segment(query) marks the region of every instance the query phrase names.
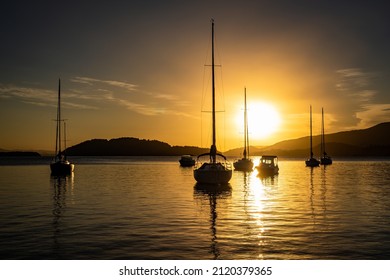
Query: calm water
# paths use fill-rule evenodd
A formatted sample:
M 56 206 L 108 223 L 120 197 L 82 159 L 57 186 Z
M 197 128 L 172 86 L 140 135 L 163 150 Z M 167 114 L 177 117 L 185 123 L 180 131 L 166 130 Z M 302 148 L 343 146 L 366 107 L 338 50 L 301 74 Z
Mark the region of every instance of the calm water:
M 262 178 L 257 177 L 257 171 L 250 173 L 234 172 L 230 185 L 220 189 L 211 189 L 196 185 L 190 168 L 180 168 L 177 157 L 159 158 L 73 159 L 77 163 L 74 176 L 63 178 L 51 178 L 48 164 L 18 165 L 0 165 L 0 259 L 337 259 L 390 259 L 390 161 L 335 161 L 331 167 L 306 168 L 303 160 L 296 161 L 290 160 L 280 161 L 280 174 L 274 177 Z

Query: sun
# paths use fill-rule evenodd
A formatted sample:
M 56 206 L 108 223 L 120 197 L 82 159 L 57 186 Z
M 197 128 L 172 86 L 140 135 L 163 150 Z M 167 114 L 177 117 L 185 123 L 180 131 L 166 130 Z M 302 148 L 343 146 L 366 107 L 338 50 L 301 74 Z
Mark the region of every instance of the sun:
M 281 121 L 280 115 L 275 106 L 270 103 L 262 102 L 250 102 L 247 106 L 248 124 L 249 138 L 254 139 L 265 139 L 270 136 L 277 131 L 278 131 Z M 237 116 L 236 121 L 241 131 L 243 131 L 244 123 L 244 114 L 242 110 Z

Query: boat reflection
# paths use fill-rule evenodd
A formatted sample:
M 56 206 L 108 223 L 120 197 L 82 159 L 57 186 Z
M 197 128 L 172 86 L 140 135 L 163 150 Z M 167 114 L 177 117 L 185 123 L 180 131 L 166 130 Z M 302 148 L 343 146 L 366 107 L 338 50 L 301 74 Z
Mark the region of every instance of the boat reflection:
M 208 184 L 203 184 L 197 183 L 194 188 L 194 196 L 199 199 L 205 200 L 209 202 L 210 210 L 210 220 L 211 238 L 210 253 L 212 253 L 214 259 L 219 259 L 220 253 L 218 245 L 217 228 L 217 205 L 219 200 L 224 199 L 231 196 L 231 184 L 216 185 Z
M 64 210 L 66 206 L 66 197 L 68 190 L 72 195 L 73 193 L 74 181 L 74 177 L 75 176 L 72 175 L 68 176 L 52 176 L 50 182 L 51 180 L 51 185 L 53 186 L 52 191 L 53 189 L 53 216 L 58 218 L 61 217 Z
M 310 168 L 310 180 L 309 184 L 310 188 L 310 204 L 312 223 L 315 230 L 317 226 L 319 231 L 327 230 L 327 193 L 326 170 L 326 166 L 321 169 L 321 173 L 319 174 L 315 170 L 315 168 Z
M 264 186 L 273 186 L 278 185 L 278 174 L 266 174 L 258 173 L 257 176 L 260 180 Z
M 321 178 L 322 176 L 321 183 L 321 197 L 323 214 L 325 221 L 327 218 L 327 185 L 326 174 L 326 170 L 327 166 L 325 164 L 324 167 L 321 171 Z
M 74 178 L 73 174 L 66 176 L 51 176 L 50 183 L 52 187 L 52 192 L 53 206 L 52 210 L 53 218 L 52 227 L 53 225 L 53 247 L 52 258 L 57 259 L 62 258 L 62 249 L 59 240 L 62 230 L 61 224 L 61 220 L 65 214 L 67 203 L 67 196 L 73 196 L 74 186 Z

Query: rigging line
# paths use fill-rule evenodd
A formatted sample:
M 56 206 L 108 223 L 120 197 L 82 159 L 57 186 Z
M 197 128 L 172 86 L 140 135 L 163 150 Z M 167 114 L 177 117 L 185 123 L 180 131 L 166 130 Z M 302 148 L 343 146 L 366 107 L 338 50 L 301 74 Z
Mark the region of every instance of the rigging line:
M 224 144 L 224 151 L 226 151 L 226 115 L 224 112 L 223 117 L 224 115 L 224 120 L 223 124 L 224 128 L 223 134 L 224 132 L 224 140 L 223 138 Z
M 203 115 L 202 111 L 204 100 L 204 91 L 205 75 L 205 70 L 203 70 L 203 77 L 202 86 L 202 90 L 201 105 L 200 103 L 201 109 L 201 113 L 200 111 L 201 119 L 201 134 L 200 132 L 201 137 L 200 142 L 201 142 L 200 144 L 202 148 L 203 146 Z
M 207 82 L 203 81 L 202 94 L 202 99 L 201 110 L 203 110 L 210 101 L 208 97 L 208 93 L 206 93 L 209 88 L 208 89 L 209 84 L 211 87 L 211 77 L 208 77 L 208 78 Z M 204 77 L 205 75 L 205 70 L 204 72 Z
M 203 147 L 203 115 L 201 112 L 201 147 Z
M 226 103 L 225 99 L 224 88 L 223 77 L 222 68 L 221 66 L 220 72 L 221 76 L 220 74 L 221 90 L 221 92 L 223 104 L 223 110 L 225 111 L 226 106 L 225 101 Z
M 204 121 L 202 116 L 201 129 L 201 145 L 202 149 L 204 147 L 209 148 L 209 146 L 211 142 L 211 134 L 212 122 L 210 119 L 210 124 L 208 125 L 204 125 L 203 123 Z M 203 132 L 207 127 L 207 131 L 204 136 Z M 204 137 L 206 139 L 204 143 L 203 145 L 203 141 Z M 206 126 L 206 128 L 205 129 L 202 127 Z M 203 117 L 203 114 L 202 115 Z
M 210 83 L 211 77 L 212 76 L 208 75 L 208 79 L 207 84 L 205 83 L 206 67 L 203 67 L 203 75 L 202 92 L 202 96 L 201 109 L 203 109 L 205 101 L 205 90 Z M 206 51 L 205 52 L 205 58 L 204 65 L 207 65 L 208 63 L 211 59 L 212 37 L 211 39 L 208 35 L 207 37 L 208 38 L 207 42 L 208 42 Z
M 203 76 L 202 87 L 202 91 L 201 106 L 201 111 L 204 105 L 205 93 L 205 69 L 203 69 Z
M 203 144 L 204 139 L 203 138 L 207 136 L 207 140 L 208 139 L 210 135 L 210 129 L 208 129 L 208 134 L 206 131 L 205 136 L 203 131 L 205 127 L 203 126 L 207 126 L 206 127 L 208 126 L 202 123 L 206 120 L 204 120 L 203 115 L 204 109 L 208 100 L 206 103 L 206 93 L 206 89 L 208 89 L 208 85 L 211 84 L 211 75 L 207 75 L 207 82 L 206 79 L 206 66 L 211 59 L 211 50 L 212 40 L 213 39 L 208 36 L 208 43 L 207 48 L 205 52 L 206 53 L 205 58 L 203 70 L 202 92 L 201 107 L 201 147 L 202 147 L 208 143 L 209 143 L 209 139 Z

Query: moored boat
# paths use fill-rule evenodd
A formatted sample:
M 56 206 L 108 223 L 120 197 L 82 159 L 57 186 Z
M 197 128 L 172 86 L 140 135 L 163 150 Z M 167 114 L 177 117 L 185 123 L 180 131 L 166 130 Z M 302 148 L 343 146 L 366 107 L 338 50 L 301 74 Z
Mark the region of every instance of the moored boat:
M 306 166 L 309 167 L 318 167 L 320 165 L 320 161 L 315 158 L 314 157 L 312 146 L 312 108 L 310 104 L 310 158 L 305 161 Z
M 224 155 L 217 153 L 213 156 L 212 153 L 205 153 L 207 154 L 202 154 L 198 156 L 196 165 L 194 171 L 194 177 L 197 182 L 203 184 L 212 184 L 214 185 L 227 184 L 230 180 L 232 176 L 232 172 L 231 165 Z M 202 162 L 201 158 L 205 156 L 210 156 L 210 161 L 206 162 Z
M 179 162 L 182 167 L 189 167 L 194 166 L 196 162 L 194 158 L 190 155 L 182 155 L 179 161 Z
M 243 158 L 239 159 L 233 163 L 234 169 L 240 171 L 252 171 L 254 166 L 253 162 L 249 157 L 249 141 L 247 113 L 246 94 L 246 87 L 244 90 L 244 102 L 245 106 L 244 111 L 244 145 Z
M 324 123 L 324 111 L 322 107 L 322 123 L 321 140 L 321 153 L 320 164 L 323 165 L 328 165 L 332 164 L 332 159 L 327 153 L 325 149 L 325 140 Z
M 197 157 L 197 162 L 195 167 L 193 173 L 195 179 L 198 183 L 207 184 L 219 185 L 220 184 L 227 184 L 230 180 L 232 176 L 232 171 L 230 163 L 227 160 L 225 156 L 217 152 L 216 141 L 216 123 L 215 96 L 215 74 L 214 51 L 214 19 L 211 20 L 212 26 L 212 54 L 211 58 L 212 76 L 212 89 L 211 87 L 212 95 L 212 143 L 209 153 L 202 154 Z M 201 159 L 206 156 L 208 160 L 207 162 L 202 162 Z
M 256 168 L 258 171 L 260 175 L 275 175 L 279 173 L 278 158 L 277 156 L 273 155 L 264 155 L 262 156 L 261 156 L 259 164 Z
M 74 164 L 70 163 L 67 159 L 66 152 L 65 154 L 66 148 L 63 151 L 61 145 L 62 144 L 61 125 L 62 120 L 61 117 L 61 83 L 59 79 L 58 94 L 57 119 L 56 120 L 56 141 L 55 156 L 50 164 L 51 174 L 55 176 L 70 175 L 74 170 Z M 64 134 L 67 132 L 64 130 Z

